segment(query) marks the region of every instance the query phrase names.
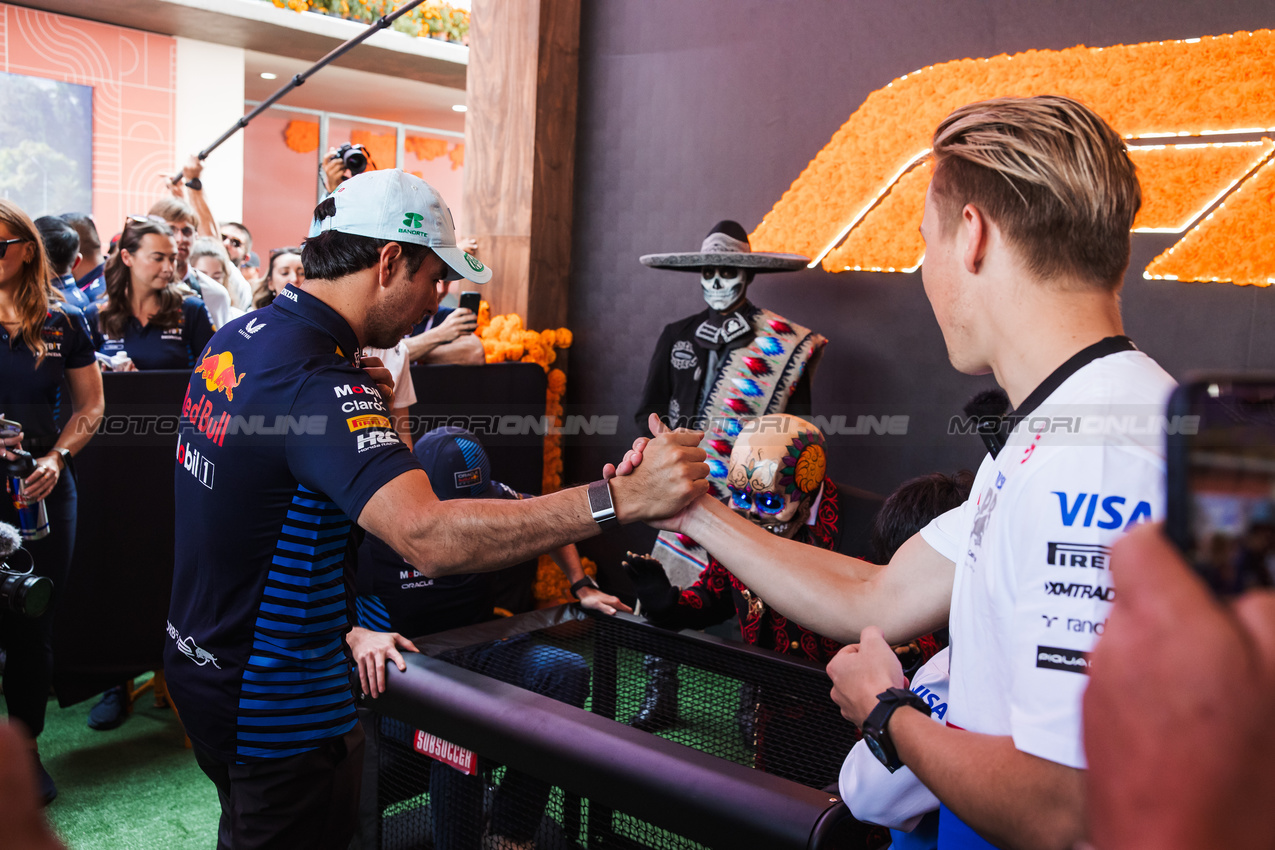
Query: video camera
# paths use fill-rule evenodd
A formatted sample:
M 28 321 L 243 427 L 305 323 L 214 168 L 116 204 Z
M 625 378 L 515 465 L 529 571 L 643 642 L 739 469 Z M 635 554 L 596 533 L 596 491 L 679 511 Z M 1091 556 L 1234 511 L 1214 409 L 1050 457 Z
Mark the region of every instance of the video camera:
M 22 540 L 17 528 L 7 523 L 0 523 L 0 610 L 8 610 L 32 619 L 37 618 L 46 611 L 52 599 L 54 588 L 52 581 L 46 577 L 33 575 L 33 562 L 29 552 L 21 547 Z M 25 556 L 26 566 L 24 570 L 18 570 L 11 562 L 19 553 Z

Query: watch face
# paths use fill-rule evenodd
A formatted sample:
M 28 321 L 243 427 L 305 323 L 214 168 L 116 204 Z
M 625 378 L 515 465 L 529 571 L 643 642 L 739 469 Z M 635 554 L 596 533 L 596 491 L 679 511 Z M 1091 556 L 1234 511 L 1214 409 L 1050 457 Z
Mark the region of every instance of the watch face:
M 865 735 L 863 739 L 872 753 L 882 764 L 889 765 L 889 758 L 875 737 Z

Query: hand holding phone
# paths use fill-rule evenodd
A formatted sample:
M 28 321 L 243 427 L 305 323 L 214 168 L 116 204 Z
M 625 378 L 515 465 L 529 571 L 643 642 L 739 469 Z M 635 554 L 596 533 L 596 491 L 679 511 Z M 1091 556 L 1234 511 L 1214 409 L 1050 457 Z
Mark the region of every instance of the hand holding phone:
M 462 292 L 459 297 L 459 308 L 469 310 L 477 316 L 481 303 L 481 295 L 477 292 L 469 291 L 471 292 Z

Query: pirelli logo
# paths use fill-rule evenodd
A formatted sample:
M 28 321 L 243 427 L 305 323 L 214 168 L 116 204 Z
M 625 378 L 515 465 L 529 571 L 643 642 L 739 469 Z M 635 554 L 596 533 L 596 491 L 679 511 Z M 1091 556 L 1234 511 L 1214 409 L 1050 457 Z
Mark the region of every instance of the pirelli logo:
M 390 420 L 384 416 L 372 414 L 367 414 L 349 418 L 346 420 L 350 432 L 355 432 L 372 428 L 387 428 L 391 427 Z
M 1086 568 L 1104 570 L 1108 567 L 1110 552 L 1109 548 L 1098 544 L 1055 542 L 1047 542 L 1047 563 L 1051 566 Z

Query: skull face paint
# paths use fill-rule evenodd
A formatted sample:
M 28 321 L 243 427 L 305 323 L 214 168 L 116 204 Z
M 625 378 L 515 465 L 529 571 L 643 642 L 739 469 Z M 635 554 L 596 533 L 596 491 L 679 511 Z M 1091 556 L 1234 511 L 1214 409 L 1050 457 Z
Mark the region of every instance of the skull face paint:
M 735 267 L 704 267 L 701 272 L 701 283 L 705 300 L 711 308 L 719 312 L 725 312 L 743 298 L 751 279 L 751 275 L 748 271 Z
M 731 496 L 730 505 L 740 515 L 774 534 L 790 538 L 808 521 L 811 508 L 822 487 L 826 472 L 826 452 L 823 434 L 809 422 L 788 414 L 771 414 L 745 423 L 732 450 L 726 481 Z

